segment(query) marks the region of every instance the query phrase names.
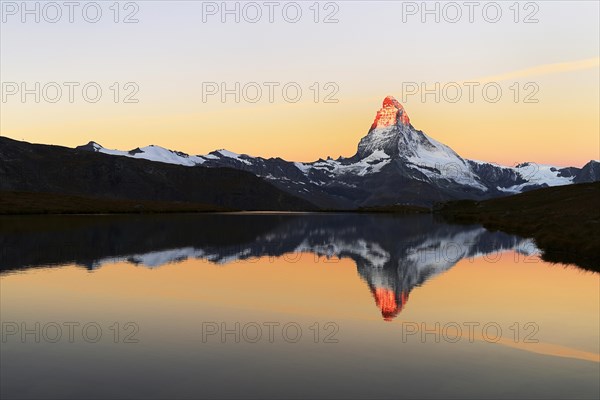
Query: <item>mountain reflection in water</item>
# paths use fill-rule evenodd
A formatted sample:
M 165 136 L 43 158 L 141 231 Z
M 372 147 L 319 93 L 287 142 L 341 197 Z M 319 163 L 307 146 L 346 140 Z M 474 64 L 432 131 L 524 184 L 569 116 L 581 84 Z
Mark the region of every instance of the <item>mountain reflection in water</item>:
M 297 255 L 308 253 L 323 257 L 350 258 L 356 265 L 358 274 L 368 286 L 385 320 L 391 320 L 405 307 L 411 290 L 436 275 L 448 270 L 463 258 L 478 257 L 509 250 L 529 255 L 538 251 L 530 240 L 499 232 L 491 232 L 477 225 L 465 226 L 451 225 L 438 221 L 432 215 L 406 216 L 351 214 L 285 214 L 239 213 L 233 214 L 131 216 L 86 216 L 0 217 L 0 245 L 3 250 L 0 267 L 2 273 L 32 268 L 76 264 L 92 270 L 117 261 L 126 261 L 150 268 L 194 258 L 224 265 L 237 261 L 261 257 L 283 257 L 291 263 Z

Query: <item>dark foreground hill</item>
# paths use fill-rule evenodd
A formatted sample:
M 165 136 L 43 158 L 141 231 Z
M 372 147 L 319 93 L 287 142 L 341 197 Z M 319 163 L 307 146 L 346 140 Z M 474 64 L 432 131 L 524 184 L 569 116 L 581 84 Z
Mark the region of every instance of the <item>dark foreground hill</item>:
M 159 202 L 153 205 L 147 203 L 145 207 L 168 208 L 166 202 L 193 203 L 190 208 L 207 209 L 268 210 L 311 210 L 315 208 L 311 203 L 287 193 L 248 172 L 226 168 L 189 167 L 107 155 L 57 146 L 31 144 L 0 137 L 0 192 L 20 192 L 75 196 L 98 199 L 98 206 L 103 206 L 96 212 L 102 212 L 102 207 L 122 207 L 113 200 L 125 200 Z M 44 197 L 29 195 L 27 201 L 32 202 L 43 202 Z M 9 194 L 3 194 L 7 203 Z M 59 197 L 54 197 L 53 201 L 59 202 Z M 108 206 L 107 201 L 113 201 L 113 205 Z M 187 207 L 180 204 L 173 207 Z
M 224 208 L 213 205 L 200 203 L 165 201 L 131 200 L 96 198 L 48 193 L 18 192 L 0 192 L 0 215 L 47 214 L 110 214 L 153 213 L 194 213 L 232 211 L 231 209 Z
M 600 183 L 596 182 L 539 189 L 529 192 L 508 197 L 488 200 L 479 202 L 466 200 L 446 203 L 437 210 L 447 221 L 457 223 L 481 223 L 489 230 L 499 230 L 525 237 L 532 237 L 543 252 L 543 259 L 552 262 L 573 263 L 588 269 L 600 271 Z

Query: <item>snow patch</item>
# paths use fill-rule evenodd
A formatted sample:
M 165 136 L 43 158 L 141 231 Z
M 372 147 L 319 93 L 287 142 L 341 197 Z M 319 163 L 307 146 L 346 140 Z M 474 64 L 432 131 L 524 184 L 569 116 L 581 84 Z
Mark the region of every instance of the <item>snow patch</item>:
M 140 149 L 132 154 L 132 153 L 124 151 L 107 149 L 100 147 L 97 152 L 111 155 L 128 157 L 130 158 L 143 159 L 151 161 L 186 166 L 194 166 L 203 164 L 206 160 L 199 156 L 191 156 L 181 152 L 174 151 L 158 146 L 151 145 Z
M 234 159 L 243 163 L 247 165 L 252 165 L 252 163 L 247 160 L 243 159 L 242 159 L 240 154 L 234 153 L 224 149 L 216 151 L 223 156 L 229 158 Z

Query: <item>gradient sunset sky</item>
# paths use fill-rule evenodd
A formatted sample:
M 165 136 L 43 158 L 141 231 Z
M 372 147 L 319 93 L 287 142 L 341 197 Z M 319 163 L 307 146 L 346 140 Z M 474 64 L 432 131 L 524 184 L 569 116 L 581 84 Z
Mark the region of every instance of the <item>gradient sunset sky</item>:
M 94 140 L 108 148 L 129 149 L 153 144 L 193 154 L 204 154 L 221 147 L 238 153 L 300 161 L 354 155 L 359 140 L 367 132 L 384 97 L 391 94 L 404 104 L 413 125 L 466 157 L 511 165 L 522 161 L 579 166 L 600 156 L 600 60 L 599 1 L 537 1 L 536 23 L 521 22 L 533 9 L 520 4 L 519 23 L 514 22 L 513 2 L 500 2 L 503 15 L 497 24 L 484 21 L 481 8 L 475 9 L 473 24 L 465 13 L 457 23 L 435 22 L 431 15 L 424 24 L 418 14 L 403 21 L 403 2 L 338 1 L 337 23 L 314 23 L 310 2 L 302 3 L 303 16 L 298 23 L 287 23 L 276 10 L 274 23 L 268 23 L 266 15 L 257 23 L 221 21 L 219 15 L 202 18 L 202 1 L 139 1 L 136 24 L 113 23 L 109 8 L 113 1 L 103 3 L 104 16 L 97 24 L 87 23 L 76 13 L 76 22 L 21 22 L 18 16 L 6 16 L 0 31 L 0 69 L 2 82 L 42 82 L 98 82 L 105 91 L 99 103 L 85 103 L 76 90 L 74 102 L 23 102 L 15 95 L 1 103 L 0 134 L 14 139 L 73 147 Z M 202 82 L 228 83 L 267 82 L 296 82 L 304 89 L 301 101 L 288 104 L 276 88 L 273 104 L 265 97 L 256 103 L 227 101 L 223 104 L 216 95 L 202 102 Z M 466 87 L 458 103 L 415 95 L 403 99 L 403 89 L 408 81 L 433 87 L 434 83 L 497 82 L 504 92 L 496 104 L 485 100 L 476 88 L 473 102 L 468 101 Z M 114 103 L 109 88 L 113 82 L 135 82 L 140 88 L 137 104 Z M 339 88 L 338 103 L 315 103 L 309 86 L 334 82 Z M 537 103 L 524 103 L 526 83 L 535 83 Z M 514 102 L 514 84 L 521 89 L 519 101 Z M 331 9 L 321 11 L 321 20 Z

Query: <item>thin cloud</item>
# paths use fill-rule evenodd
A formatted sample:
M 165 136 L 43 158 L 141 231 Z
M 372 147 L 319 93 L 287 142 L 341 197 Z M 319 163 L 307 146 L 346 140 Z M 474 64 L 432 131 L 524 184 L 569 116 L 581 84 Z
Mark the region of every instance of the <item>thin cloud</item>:
M 465 82 L 473 81 L 480 82 L 494 82 L 518 79 L 528 77 L 546 75 L 558 73 L 576 71 L 596 68 L 600 68 L 600 57 L 596 57 L 587 59 L 557 63 L 540 65 L 528 68 L 490 76 L 483 77 L 471 80 L 466 80 Z

